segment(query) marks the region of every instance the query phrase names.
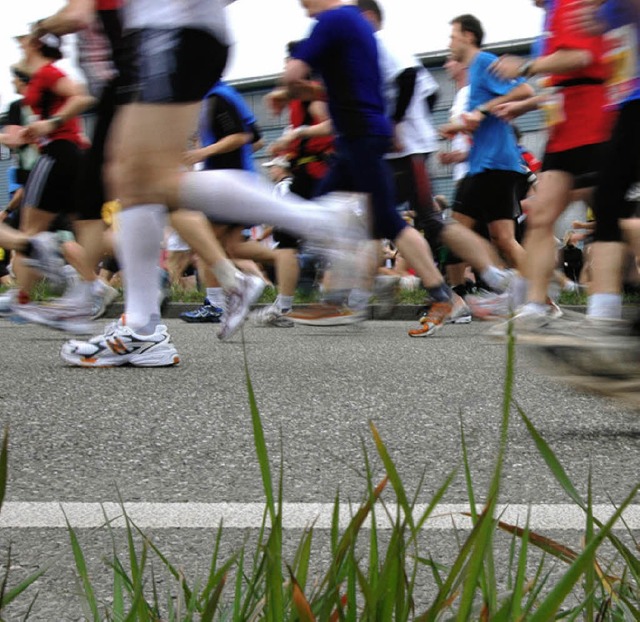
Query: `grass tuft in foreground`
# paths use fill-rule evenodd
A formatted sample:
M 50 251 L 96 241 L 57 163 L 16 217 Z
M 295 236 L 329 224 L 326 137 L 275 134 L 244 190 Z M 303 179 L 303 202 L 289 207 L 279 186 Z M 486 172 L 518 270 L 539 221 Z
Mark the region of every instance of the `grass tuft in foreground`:
M 339 527 L 343 501 L 336 495 L 329 536 L 330 560 L 313 559 L 314 525 L 308 526 L 289 560 L 283 552 L 283 499 L 282 472 L 274 473 L 245 353 L 246 382 L 255 449 L 265 497 L 265 509 L 257 544 L 249 551 L 246 545 L 223 561 L 220 555 L 224 524 L 217 528 L 208 575 L 192 583 L 132 521 L 121 502 L 126 538 L 124 555 L 118 549 L 115 527 L 105 518 L 105 527 L 111 535 L 112 547 L 107 563 L 113 577 L 108 603 L 96 596 L 105 589 L 93 583 L 74 527 L 67 525 L 87 620 L 176 622 L 207 621 L 406 621 L 475 620 L 501 622 L 520 620 L 547 622 L 554 620 L 620 621 L 640 620 L 640 560 L 634 534 L 627 530 L 627 543 L 611 531 L 640 489 L 637 484 L 604 523 L 593 517 L 591 491 L 583 499 L 556 455 L 512 397 L 515 365 L 514 342 L 509 340 L 498 450 L 489 489 L 482 495 L 475 491 L 464 428 L 461 423 L 461 465 L 466 484 L 471 529 L 455 531 L 459 542 L 457 553 L 447 562 L 436 562 L 420 537 L 425 524 L 434 513 L 458 473 L 448 473 L 426 507 L 417 505 L 421 486 L 412 493 L 405 488 L 394 460 L 376 425 L 370 422 L 370 434 L 385 475 L 376 482 L 366 447 L 363 453 L 367 486 L 361 503 L 351 514 L 346 528 Z M 510 423 L 514 414 L 522 420 L 537 450 L 562 491 L 584 512 L 584 543 L 579 551 L 523 526 L 507 524 L 497 513 Z M 30 587 L 42 571 L 23 580 L 18 586 L 7 592 L 7 570 L 0 594 L 0 611 Z M 6 431 L 0 455 L 0 504 L 6 491 L 8 439 Z M 508 535 L 507 565 L 497 559 L 506 538 L 497 538 L 499 531 Z M 152 561 L 171 577 L 173 583 L 158 582 Z M 434 596 L 425 604 L 424 594 L 427 587 Z M 381 538 L 380 525 L 386 522 L 385 537 Z M 29 617 L 34 597 L 23 618 Z M 607 555 L 600 553 L 606 542 Z

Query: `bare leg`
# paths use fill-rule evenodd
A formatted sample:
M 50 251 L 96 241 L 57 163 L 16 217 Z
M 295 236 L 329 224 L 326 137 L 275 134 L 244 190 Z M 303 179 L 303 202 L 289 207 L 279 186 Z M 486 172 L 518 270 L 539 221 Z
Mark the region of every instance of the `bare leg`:
M 546 171 L 541 176 L 539 181 L 535 200 L 529 215 L 527 233 L 525 240 L 526 258 L 523 272 L 529 283 L 528 302 L 544 304 L 546 300 L 548 285 L 553 273 L 555 266 L 556 251 L 553 227 L 557 219 L 567 205 L 573 184 L 572 176 L 567 173 L 556 171 Z

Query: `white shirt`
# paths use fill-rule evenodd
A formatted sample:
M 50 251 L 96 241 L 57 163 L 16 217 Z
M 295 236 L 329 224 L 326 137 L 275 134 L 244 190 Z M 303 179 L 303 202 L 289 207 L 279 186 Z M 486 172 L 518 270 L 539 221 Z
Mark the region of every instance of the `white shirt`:
M 124 21 L 125 27 L 134 29 L 145 28 L 176 29 L 174 28 L 190 27 L 208 31 L 215 35 L 221 43 L 230 44 L 230 39 L 224 7 L 236 0 L 129 0 L 125 4 L 125 16 Z
M 456 92 L 450 111 L 450 122 L 459 122 L 463 113 L 467 112 L 470 86 L 466 85 Z M 467 153 L 469 152 L 471 139 L 467 134 L 459 133 L 451 140 L 451 146 L 452 150 Z M 467 175 L 469 168 L 467 161 L 453 165 L 453 180 L 458 181 Z
M 392 116 L 398 92 L 395 80 L 405 69 L 412 67 L 418 68 L 417 77 L 414 94 L 408 107 L 403 120 L 397 127 L 397 134 L 404 148 L 402 152 L 394 152 L 387 155 L 388 158 L 397 158 L 415 154 L 425 154 L 437 151 L 438 147 L 437 133 L 433 126 L 426 98 L 437 90 L 438 84 L 428 71 L 422 66 L 412 54 L 406 53 L 398 48 L 397 44 L 390 46 L 382 31 L 377 31 L 376 35 L 378 46 L 380 70 L 382 75 L 384 96 L 388 115 Z

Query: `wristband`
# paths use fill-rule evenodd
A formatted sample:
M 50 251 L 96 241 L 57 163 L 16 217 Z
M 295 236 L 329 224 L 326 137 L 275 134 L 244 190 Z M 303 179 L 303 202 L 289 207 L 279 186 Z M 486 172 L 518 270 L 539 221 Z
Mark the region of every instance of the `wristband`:
M 523 62 L 518 71 L 518 77 L 530 77 L 532 74 L 531 70 L 533 66 L 534 60 L 530 60 Z
M 50 117 L 48 120 L 53 123 L 54 127 L 56 130 L 60 128 L 65 122 L 65 121 L 61 116 L 55 115 L 57 116 Z
M 490 112 L 487 106 L 483 104 L 484 105 L 477 106 L 475 110 L 478 112 L 479 112 L 484 116 L 486 116 L 490 114 Z

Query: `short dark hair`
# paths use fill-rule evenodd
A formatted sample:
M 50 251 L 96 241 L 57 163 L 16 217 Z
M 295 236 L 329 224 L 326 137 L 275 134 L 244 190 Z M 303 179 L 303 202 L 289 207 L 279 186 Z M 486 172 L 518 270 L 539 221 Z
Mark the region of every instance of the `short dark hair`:
M 46 58 L 53 60 L 60 60 L 63 56 L 61 49 L 62 43 L 60 37 L 51 33 L 46 33 L 38 38 L 38 42 L 40 43 L 40 49 L 39 47 L 40 54 Z
M 481 23 L 478 18 L 470 14 L 463 14 L 453 19 L 450 23 L 451 25 L 458 24 L 463 33 L 469 32 L 474 35 L 477 47 L 481 47 L 484 36 L 484 31 Z
M 383 21 L 383 12 L 380 6 L 376 0 L 357 0 L 357 6 L 361 12 L 368 11 L 373 12 L 381 24 Z

